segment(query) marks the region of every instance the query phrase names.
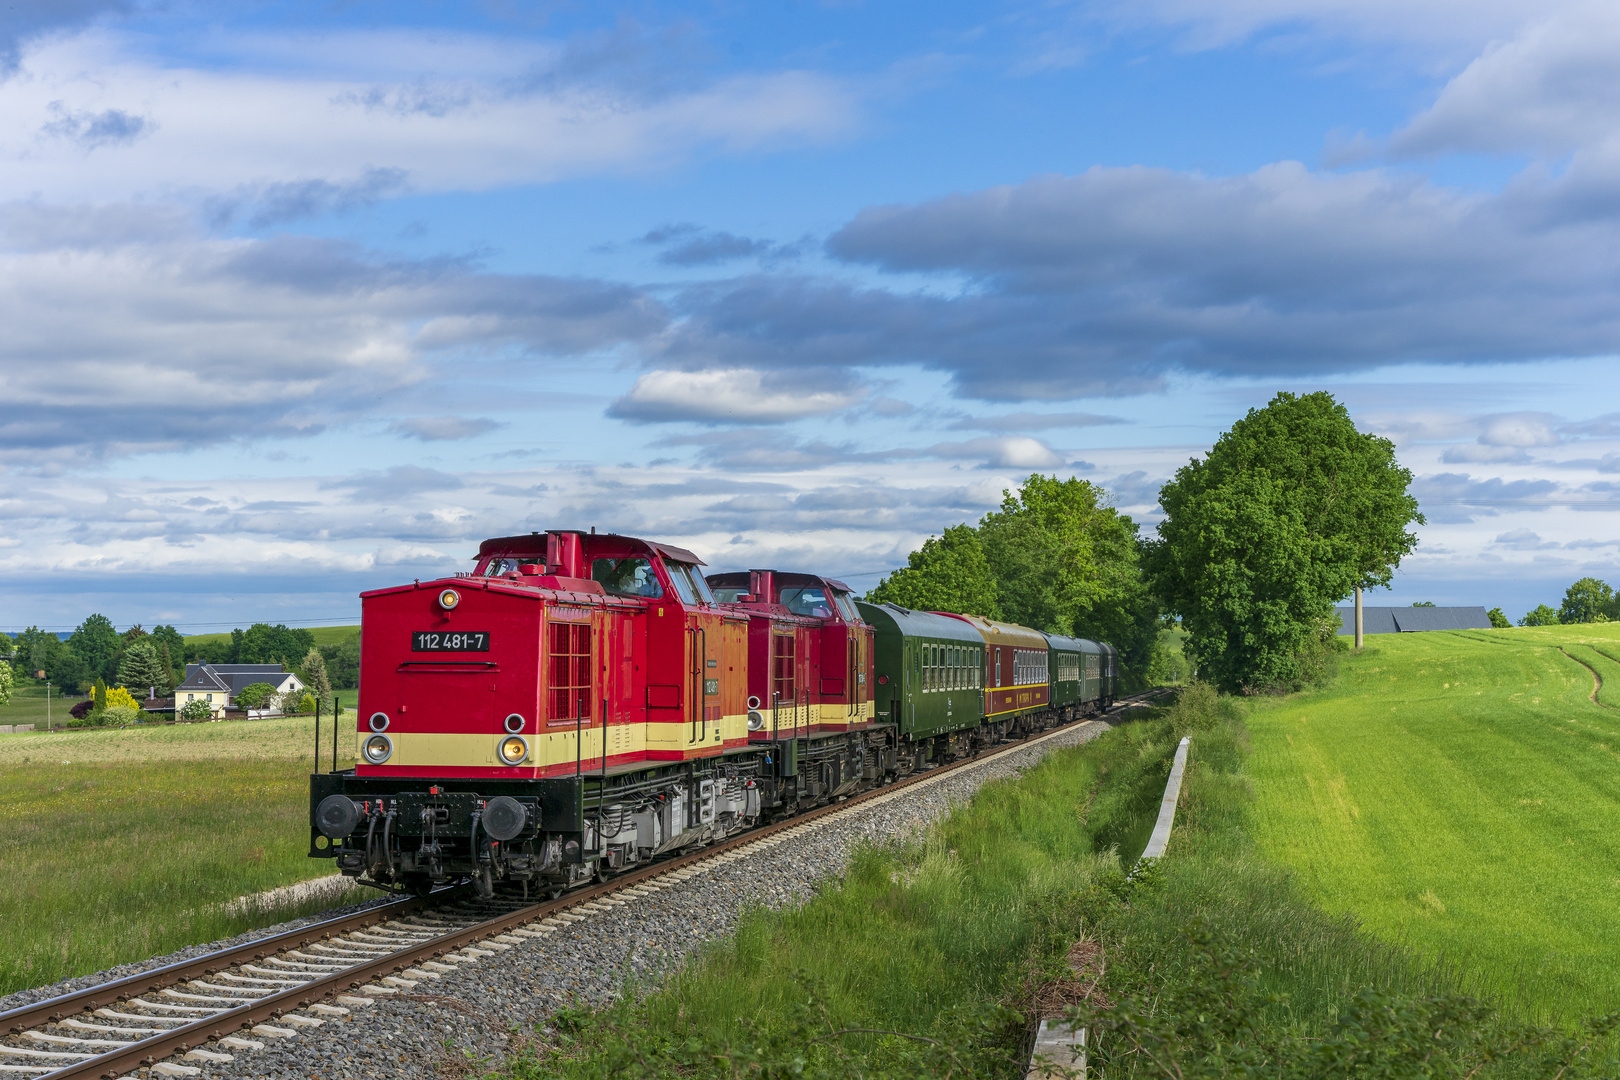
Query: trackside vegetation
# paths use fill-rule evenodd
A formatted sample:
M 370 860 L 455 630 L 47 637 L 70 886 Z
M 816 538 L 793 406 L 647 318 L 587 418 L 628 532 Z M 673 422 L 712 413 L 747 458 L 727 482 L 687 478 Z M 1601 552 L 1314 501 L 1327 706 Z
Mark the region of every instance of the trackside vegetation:
M 313 763 L 313 718 L 131 729 L 0 735 L 0 902 L 0 995 L 233 935 L 345 902 L 342 897 L 230 907 L 230 901 L 332 872 L 330 866 L 307 858 L 308 774 Z M 352 899 L 371 898 L 373 891 L 353 889 Z
M 655 992 L 629 995 L 608 1009 L 564 1011 L 496 1075 L 509 1080 L 610 1077 L 1021 1077 L 1041 988 L 1065 979 L 1076 940 L 1099 945 L 1103 961 L 1084 981 L 1090 994 L 1067 1015 L 1092 1029 L 1093 1077 L 1579 1077 L 1612 1073 L 1612 1017 L 1547 1026 L 1502 1003 L 1489 980 L 1451 960 L 1372 936 L 1351 917 L 1325 911 L 1296 877 L 1257 845 L 1257 819 L 1245 709 L 1195 683 L 1176 704 L 1084 746 L 1054 754 L 1018 779 L 989 784 L 914 845 L 862 851 L 846 877 L 797 911 L 750 913 L 735 939 L 706 951 Z M 1121 872 L 1143 844 L 1178 735 L 1194 735 L 1175 836 L 1166 857 L 1135 875 Z

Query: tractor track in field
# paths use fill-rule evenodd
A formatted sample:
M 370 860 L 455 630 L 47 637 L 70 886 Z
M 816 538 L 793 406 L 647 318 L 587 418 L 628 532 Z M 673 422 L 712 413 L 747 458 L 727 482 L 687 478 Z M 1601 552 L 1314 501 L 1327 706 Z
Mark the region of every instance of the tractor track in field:
M 1593 689 L 1589 695 L 1589 699 L 1593 704 L 1606 708 L 1615 708 L 1598 700 L 1603 684 L 1602 677 L 1595 667 L 1571 653 L 1561 645 L 1558 650 L 1568 658 L 1585 668 L 1591 675 L 1593 679 Z
M 477 900 L 466 886 L 371 907 L 0 1013 L 0 1075 L 69 1078 L 215 1074 L 240 1054 L 322 1038 L 325 1024 L 343 1025 L 381 1000 L 459 1003 L 431 993 L 435 982 L 518 947 L 589 921 L 633 911 L 632 903 L 748 856 L 767 854 L 796 834 L 928 789 L 958 773 L 1041 745 L 1128 711 L 1165 691 L 1151 691 L 1123 700 L 1096 717 L 1078 720 L 795 816 L 547 901 Z

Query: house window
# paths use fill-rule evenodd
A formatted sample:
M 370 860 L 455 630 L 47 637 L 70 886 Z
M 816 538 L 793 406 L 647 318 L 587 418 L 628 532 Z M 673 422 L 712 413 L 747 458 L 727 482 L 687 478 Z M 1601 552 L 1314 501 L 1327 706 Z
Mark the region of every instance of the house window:
M 592 644 L 591 625 L 584 623 L 552 622 L 549 627 L 549 682 L 547 715 L 549 720 L 589 720 L 593 711 L 591 666 Z
M 796 697 L 795 666 L 795 638 L 790 635 L 773 635 L 772 688 L 777 701 L 792 703 Z
M 188 702 L 192 701 L 196 698 L 194 694 L 188 693 L 187 698 Z

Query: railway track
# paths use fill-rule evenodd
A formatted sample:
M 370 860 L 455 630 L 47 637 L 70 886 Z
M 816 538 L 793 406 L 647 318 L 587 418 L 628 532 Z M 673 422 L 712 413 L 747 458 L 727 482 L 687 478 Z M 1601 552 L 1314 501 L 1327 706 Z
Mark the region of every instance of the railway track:
M 546 901 L 476 900 L 466 888 L 444 890 L 427 898 L 412 897 L 81 990 L 0 1014 L 0 1075 L 67 1078 L 120 1077 L 147 1066 L 155 1077 L 195 1075 L 205 1063 L 228 1060 L 232 1052 L 261 1049 L 271 1040 L 294 1038 L 394 994 L 431 989 L 432 981 L 466 963 L 478 961 L 696 875 L 704 865 L 719 865 L 782 842 L 785 833 L 910 793 L 967 766 L 1040 743 L 1099 718 L 1093 717 L 1063 725 L 691 852 Z M 1102 717 L 1146 703 L 1163 691 L 1152 691 L 1120 701 Z

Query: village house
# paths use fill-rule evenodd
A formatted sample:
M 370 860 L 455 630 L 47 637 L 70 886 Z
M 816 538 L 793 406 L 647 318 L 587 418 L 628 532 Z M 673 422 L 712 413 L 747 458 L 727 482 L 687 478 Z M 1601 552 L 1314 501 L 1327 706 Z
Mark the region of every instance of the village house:
M 269 683 L 277 694 L 303 690 L 305 685 L 296 674 L 286 672 L 281 664 L 188 664 L 184 681 L 175 690 L 175 708 L 180 709 L 193 700 L 206 700 L 214 716 L 219 717 L 225 708 L 235 704 L 236 695 L 249 686 L 258 683 Z

